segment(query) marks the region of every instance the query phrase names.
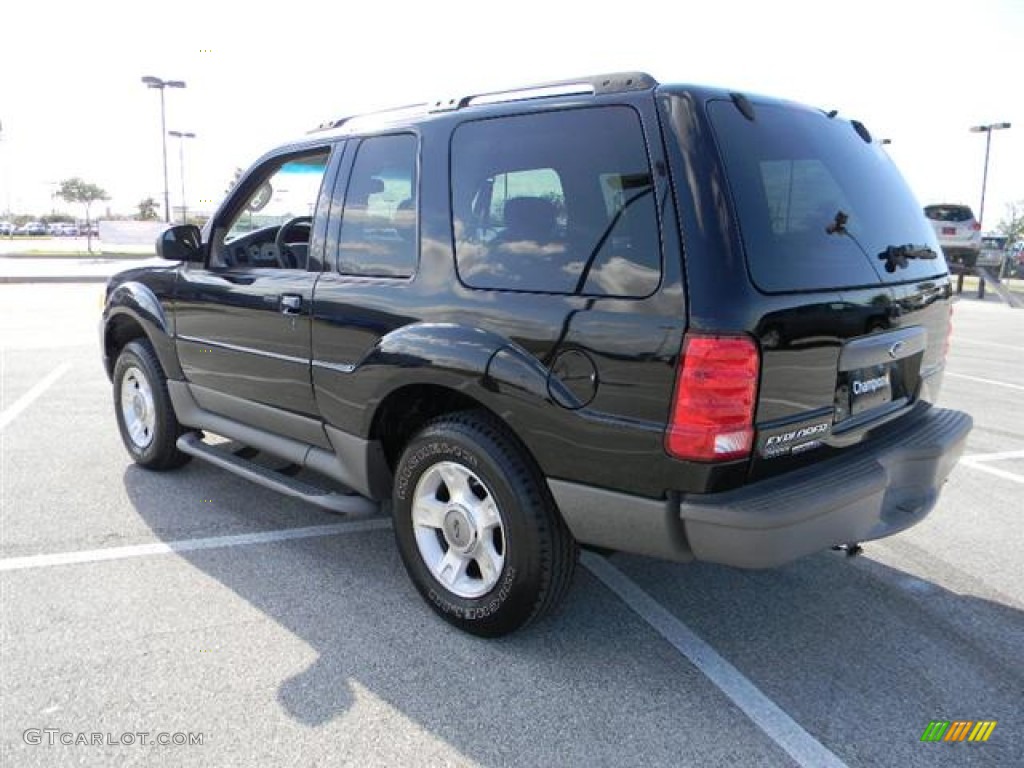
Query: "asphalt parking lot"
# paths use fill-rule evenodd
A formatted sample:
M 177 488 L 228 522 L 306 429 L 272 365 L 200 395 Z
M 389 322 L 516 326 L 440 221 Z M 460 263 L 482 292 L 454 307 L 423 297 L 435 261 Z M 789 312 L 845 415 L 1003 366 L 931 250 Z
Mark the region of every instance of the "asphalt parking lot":
M 488 642 L 461 634 L 434 617 L 405 576 L 386 520 L 348 522 L 195 461 L 173 474 L 149 473 L 132 465 L 119 440 L 96 340 L 100 285 L 0 285 L 0 764 L 5 766 L 110 765 L 367 765 L 1024 766 L 1024 536 L 1020 522 L 1024 475 L 1024 313 L 990 301 L 959 301 L 943 405 L 969 411 L 976 421 L 965 459 L 954 472 L 934 513 L 914 530 L 867 546 L 858 559 L 827 551 L 778 570 L 746 572 L 708 565 L 679 565 L 625 556 L 586 556 L 564 608 L 545 622 L 506 639 Z M 930 720 L 998 721 L 986 743 L 925 743 L 919 739 Z

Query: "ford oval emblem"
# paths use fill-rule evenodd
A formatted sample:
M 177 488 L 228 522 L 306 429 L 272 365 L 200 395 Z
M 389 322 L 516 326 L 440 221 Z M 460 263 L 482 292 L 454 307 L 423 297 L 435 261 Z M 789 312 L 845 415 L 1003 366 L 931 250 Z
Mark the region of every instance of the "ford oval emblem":
M 891 345 L 888 350 L 888 354 L 891 359 L 897 359 L 900 353 L 904 346 L 904 342 L 900 341 Z

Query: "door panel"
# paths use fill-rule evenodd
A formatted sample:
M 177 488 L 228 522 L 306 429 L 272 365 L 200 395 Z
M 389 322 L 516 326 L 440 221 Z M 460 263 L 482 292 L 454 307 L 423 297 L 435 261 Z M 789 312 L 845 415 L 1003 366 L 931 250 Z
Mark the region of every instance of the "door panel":
M 189 266 L 181 271 L 175 298 L 176 343 L 185 379 L 203 393 L 205 408 L 246 423 L 300 440 L 326 445 L 321 428 L 310 430 L 311 420 L 319 422 L 310 373 L 310 323 L 313 291 L 322 263 L 323 233 L 331 196 L 323 192 L 332 185 L 341 151 L 329 160 L 330 148 L 323 146 L 285 153 L 266 160 L 244 177 L 235 195 L 228 199 L 211 223 L 206 266 Z M 311 222 L 296 226 L 294 219 L 313 213 Z
M 214 271 L 190 269 L 184 271 L 179 286 L 176 306 L 178 354 L 188 382 L 229 395 L 282 408 L 301 414 L 316 414 L 309 372 L 310 317 L 308 312 L 316 273 L 265 269 Z M 283 297 L 298 297 L 299 313 L 284 313 Z

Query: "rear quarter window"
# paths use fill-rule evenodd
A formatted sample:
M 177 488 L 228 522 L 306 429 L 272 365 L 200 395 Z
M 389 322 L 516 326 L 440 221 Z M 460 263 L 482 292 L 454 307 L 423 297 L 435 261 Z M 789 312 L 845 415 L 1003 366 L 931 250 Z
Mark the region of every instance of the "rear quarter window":
M 471 121 L 460 125 L 453 134 L 451 159 L 453 227 L 458 275 L 465 285 L 479 289 L 642 298 L 653 294 L 661 280 L 661 247 L 651 170 L 640 119 L 634 110 L 624 105 L 555 111 Z
M 712 101 L 707 107 L 727 175 L 752 280 L 760 290 L 770 293 L 844 288 L 913 280 L 944 274 L 947 270 L 933 230 L 896 167 L 880 147 L 865 142 L 847 121 L 831 119 L 819 111 L 789 105 L 755 104 L 755 120 L 747 120 L 731 101 Z M 936 259 L 915 261 L 891 274 L 886 272 L 882 254 L 888 246 L 908 245 L 933 249 Z M 836 228 L 839 219 L 846 225 Z

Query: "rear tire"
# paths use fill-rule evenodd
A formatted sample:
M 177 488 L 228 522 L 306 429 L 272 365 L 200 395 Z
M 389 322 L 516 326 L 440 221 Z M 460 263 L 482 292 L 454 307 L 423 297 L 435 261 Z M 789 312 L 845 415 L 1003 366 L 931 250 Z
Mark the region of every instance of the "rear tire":
M 472 634 L 487 637 L 505 635 L 545 615 L 559 603 L 570 586 L 578 554 L 575 541 L 562 520 L 540 474 L 513 436 L 484 412 L 465 412 L 444 416 L 427 424 L 407 445 L 397 465 L 393 497 L 394 528 L 399 550 L 412 582 L 431 607 L 446 621 Z
M 113 398 L 118 427 L 125 446 L 135 463 L 150 469 L 165 470 L 177 468 L 188 462 L 191 456 L 177 449 L 176 441 L 186 430 L 178 422 L 167 391 L 166 377 L 150 344 L 144 340 L 135 340 L 127 344 L 119 354 L 113 372 Z

